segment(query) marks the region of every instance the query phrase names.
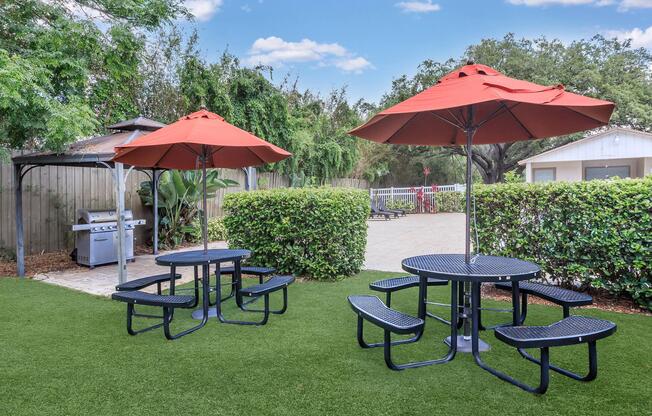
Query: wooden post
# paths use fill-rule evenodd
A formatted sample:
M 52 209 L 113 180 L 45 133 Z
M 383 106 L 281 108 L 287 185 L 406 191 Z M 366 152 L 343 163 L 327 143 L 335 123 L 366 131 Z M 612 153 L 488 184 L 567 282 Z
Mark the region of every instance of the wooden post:
M 124 214 L 125 203 L 124 198 L 125 187 L 124 176 L 124 167 L 122 163 L 115 163 L 114 174 L 114 179 L 116 194 L 117 227 L 118 249 L 118 278 L 119 284 L 126 282 L 127 278 L 125 247 L 125 234 L 124 223 L 125 219 Z
M 159 226 L 158 203 L 158 177 L 159 173 L 157 169 L 152 169 L 152 182 L 153 208 L 153 221 L 154 225 L 153 230 L 153 244 L 152 252 L 155 256 L 158 254 L 158 240 Z
M 16 237 L 16 247 L 17 269 L 17 273 L 19 277 L 25 277 L 24 239 L 23 217 L 22 200 L 22 165 L 18 164 L 14 164 L 14 171 L 15 201 L 15 215 Z

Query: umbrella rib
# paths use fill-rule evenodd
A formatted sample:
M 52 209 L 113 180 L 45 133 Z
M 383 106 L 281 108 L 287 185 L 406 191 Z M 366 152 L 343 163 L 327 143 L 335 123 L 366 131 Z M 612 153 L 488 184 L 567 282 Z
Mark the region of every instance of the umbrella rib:
M 511 110 L 511 108 L 507 107 L 506 108 L 509 113 L 514 119 L 525 131 L 529 136 L 531 138 L 537 138 L 536 136 L 532 134 L 530 130 L 519 120 Z
M 192 153 L 198 157 L 201 157 L 202 155 L 198 153 L 190 146 L 186 143 L 182 143 L 182 145 L 186 148 Z
M 486 118 L 475 127 L 479 128 L 488 122 L 497 117 L 501 114 L 506 110 L 510 111 L 514 108 L 520 103 L 516 103 L 510 108 L 506 105 L 504 101 L 501 101 L 501 105 L 493 112 Z
M 428 112 L 433 115 L 439 119 L 455 127 L 456 128 L 461 130 L 464 131 L 465 129 L 463 126 L 456 124 L 432 111 Z
M 419 113 L 415 113 L 398 129 L 388 138 L 385 141 L 384 139 L 384 143 L 388 143 L 392 138 L 398 134 L 402 129 L 406 127 L 408 123 L 414 119 Z
M 155 167 L 159 167 L 159 163 L 164 159 L 173 147 L 173 145 L 169 145 L 168 149 L 164 152 L 164 153 L 158 160 L 155 165 Z
M 447 109 L 447 111 L 455 120 L 458 124 L 459 126 L 467 124 L 462 122 L 450 109 Z

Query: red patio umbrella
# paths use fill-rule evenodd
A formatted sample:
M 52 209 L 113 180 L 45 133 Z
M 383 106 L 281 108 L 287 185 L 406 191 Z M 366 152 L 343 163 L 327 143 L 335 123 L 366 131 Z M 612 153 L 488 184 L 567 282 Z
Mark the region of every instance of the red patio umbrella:
M 510 78 L 487 66 L 470 63 L 441 78 L 434 86 L 402 102 L 379 113 L 366 123 L 349 133 L 365 139 L 383 143 L 418 145 L 465 145 L 467 157 L 466 176 L 466 238 L 465 261 L 470 263 L 470 209 L 472 153 L 472 144 L 487 144 L 536 139 L 568 134 L 607 125 L 615 107 L 613 103 L 567 92 L 562 85 L 544 86 L 525 81 Z
M 198 169 L 201 165 L 203 173 L 203 228 L 202 233 L 205 252 L 207 250 L 206 179 L 206 168 L 238 168 L 261 165 L 280 161 L 290 156 L 289 152 L 263 140 L 250 133 L 228 123 L 219 115 L 204 109 L 182 117 L 178 121 L 147 135 L 140 137 L 128 144 L 116 147 L 116 154 L 112 161 L 138 167 L 190 170 Z

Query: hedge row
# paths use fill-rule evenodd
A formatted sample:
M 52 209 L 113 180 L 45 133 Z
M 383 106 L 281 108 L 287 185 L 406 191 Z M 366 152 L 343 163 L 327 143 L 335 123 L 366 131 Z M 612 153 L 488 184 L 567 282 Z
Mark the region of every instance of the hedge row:
M 280 272 L 293 274 L 318 280 L 336 280 L 359 273 L 364 260 L 367 231 L 367 220 L 370 210 L 369 194 L 362 190 L 335 188 L 290 188 L 228 194 L 225 198 L 224 206 L 226 213 L 224 219 L 230 246 L 251 249 L 253 254 L 249 264 L 277 267 Z
M 550 278 L 563 285 L 579 285 L 605 289 L 615 295 L 628 295 L 642 307 L 652 310 L 652 176 L 644 179 L 631 179 L 569 183 L 559 182 L 544 184 L 506 184 L 475 187 L 480 253 L 519 257 L 537 263 Z
M 458 212 L 465 212 L 465 192 L 448 191 L 446 192 L 437 192 L 435 195 L 435 199 L 437 210 L 437 212 L 447 213 Z

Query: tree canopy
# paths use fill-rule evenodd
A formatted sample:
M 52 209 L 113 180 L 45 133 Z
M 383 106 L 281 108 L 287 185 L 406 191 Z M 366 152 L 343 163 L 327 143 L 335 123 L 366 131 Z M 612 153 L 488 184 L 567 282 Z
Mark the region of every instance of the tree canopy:
M 9 149 L 60 149 L 71 141 L 101 132 L 106 125 L 140 115 L 168 123 L 203 106 L 223 116 L 226 120 L 293 153 L 293 157 L 266 168 L 289 175 L 293 185 L 319 184 L 337 176 L 363 178 L 380 185 L 423 185 L 425 167 L 431 172 L 429 182 L 442 184 L 462 181 L 464 177 L 463 149 L 458 147 L 388 146 L 357 139 L 346 133 L 379 111 L 430 87 L 442 76 L 470 59 L 493 67 L 507 75 L 546 85 L 561 83 L 574 92 L 613 101 L 618 105 L 611 123 L 648 131 L 652 130 L 652 57 L 647 50 L 631 48 L 630 42 L 598 37 L 566 43 L 545 38 L 520 39 L 509 33 L 501 39 L 486 39 L 468 47 L 462 56 L 442 61 L 424 60 L 412 76 L 397 76 L 379 103 L 348 100 L 345 86 L 324 95 L 297 88 L 298 80 L 280 76 L 270 66 L 248 67 L 227 51 L 210 60 L 198 50 L 198 34 L 182 35 L 175 25 L 175 19 L 188 15 L 181 0 L 132 0 L 128 2 L 109 0 L 8 0 L 0 3 L 0 154 Z M 478 178 L 490 183 L 503 180 L 506 172 L 519 171 L 517 161 L 580 136 L 576 135 L 542 140 L 475 147 L 473 159 Z
M 13 148 L 35 148 L 60 149 L 64 144 L 92 133 L 99 127 L 137 113 L 135 95 L 141 81 L 138 68 L 144 43 L 142 31 L 153 30 L 185 13 L 180 0 L 134 0 L 127 2 L 111 0 L 7 0 L 0 3 L 0 152 Z

